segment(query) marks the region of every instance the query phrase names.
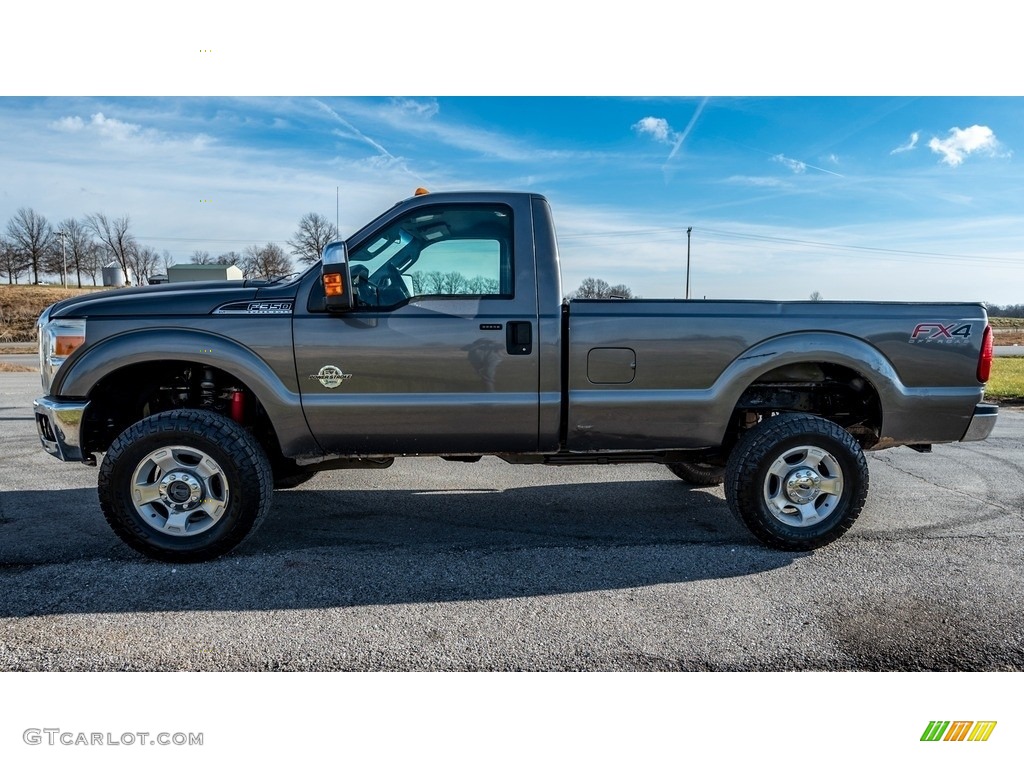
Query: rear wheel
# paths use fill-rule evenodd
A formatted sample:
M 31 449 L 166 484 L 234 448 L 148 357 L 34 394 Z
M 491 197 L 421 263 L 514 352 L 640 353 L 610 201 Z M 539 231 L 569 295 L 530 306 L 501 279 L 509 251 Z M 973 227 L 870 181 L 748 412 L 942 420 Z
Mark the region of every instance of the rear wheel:
M 725 493 L 730 508 L 757 538 L 769 546 L 785 550 L 810 550 L 830 543 L 844 534 L 853 524 L 863 507 L 869 484 L 867 464 L 860 446 L 848 432 L 835 423 L 814 415 L 799 413 L 787 413 L 770 418 L 748 431 L 733 449 L 726 468 Z
M 723 484 L 725 475 L 725 467 L 702 462 L 675 462 L 666 464 L 667 468 L 682 480 L 692 486 L 699 487 L 708 487 Z
M 133 425 L 119 436 L 105 454 L 98 477 L 98 491 L 101 509 L 115 533 L 132 548 L 155 559 L 171 562 L 194 562 L 212 559 L 232 549 L 253 532 L 269 511 L 272 495 L 272 472 L 265 453 L 253 436 L 235 421 L 215 413 L 197 410 L 178 410 L 156 414 Z

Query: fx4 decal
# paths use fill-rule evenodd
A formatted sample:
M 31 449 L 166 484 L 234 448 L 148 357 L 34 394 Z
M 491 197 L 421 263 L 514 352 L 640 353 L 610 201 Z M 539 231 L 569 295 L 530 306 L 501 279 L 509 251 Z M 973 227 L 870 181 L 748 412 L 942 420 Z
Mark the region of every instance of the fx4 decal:
M 911 343 L 969 344 L 973 324 L 956 322 L 948 324 L 933 322 L 918 323 L 908 340 Z

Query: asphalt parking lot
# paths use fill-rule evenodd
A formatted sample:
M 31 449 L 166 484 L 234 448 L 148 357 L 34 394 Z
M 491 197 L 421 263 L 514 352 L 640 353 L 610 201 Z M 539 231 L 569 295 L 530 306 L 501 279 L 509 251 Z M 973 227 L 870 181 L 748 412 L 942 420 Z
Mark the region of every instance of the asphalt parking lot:
M 1019 670 L 1024 668 L 1024 569 L 1020 556 L 1024 530 L 1024 412 L 1004 410 L 992 438 L 983 443 L 937 446 L 930 456 L 898 448 L 869 456 L 872 486 L 865 512 L 848 536 L 816 553 L 781 553 L 761 548 L 730 515 L 719 490 L 689 490 L 661 466 L 553 468 L 511 466 L 493 458 L 467 465 L 426 458 L 399 459 L 390 470 L 323 473 L 299 489 L 277 492 L 272 517 L 247 544 L 214 563 L 175 566 L 147 561 L 120 543 L 97 510 L 94 468 L 60 463 L 39 449 L 30 407 L 39 385 L 34 374 L 0 374 L 0 579 L 0 670 Z

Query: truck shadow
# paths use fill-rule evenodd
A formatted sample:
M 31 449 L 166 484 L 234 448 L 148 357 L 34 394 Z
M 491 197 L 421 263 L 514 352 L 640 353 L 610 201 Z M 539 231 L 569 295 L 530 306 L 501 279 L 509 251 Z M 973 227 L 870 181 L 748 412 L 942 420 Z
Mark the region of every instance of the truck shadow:
M 78 613 L 135 612 L 202 610 L 276 610 L 494 599 L 624 589 L 659 584 L 730 578 L 784 567 L 802 555 L 761 548 L 734 519 L 720 495 L 669 480 L 529 486 L 500 491 L 466 488 L 455 490 L 299 490 L 277 492 L 271 517 L 245 545 L 214 562 L 175 566 L 147 560 L 120 542 L 105 524 L 92 488 L 59 491 L 0 492 L 0 572 L 8 587 L 0 595 L 0 617 Z

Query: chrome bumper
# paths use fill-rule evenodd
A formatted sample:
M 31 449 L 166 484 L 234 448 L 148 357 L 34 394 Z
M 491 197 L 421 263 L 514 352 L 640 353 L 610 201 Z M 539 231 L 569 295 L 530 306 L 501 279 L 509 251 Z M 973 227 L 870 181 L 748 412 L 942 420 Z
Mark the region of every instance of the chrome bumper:
M 81 424 L 89 401 L 63 402 L 47 397 L 43 397 L 34 401 L 34 407 L 37 430 L 44 450 L 54 456 L 64 461 L 82 461 L 84 457 L 81 448 Z
M 989 437 L 996 423 L 998 411 L 998 405 L 983 403 L 975 406 L 974 415 L 968 427 L 961 440 L 963 442 L 984 440 Z

